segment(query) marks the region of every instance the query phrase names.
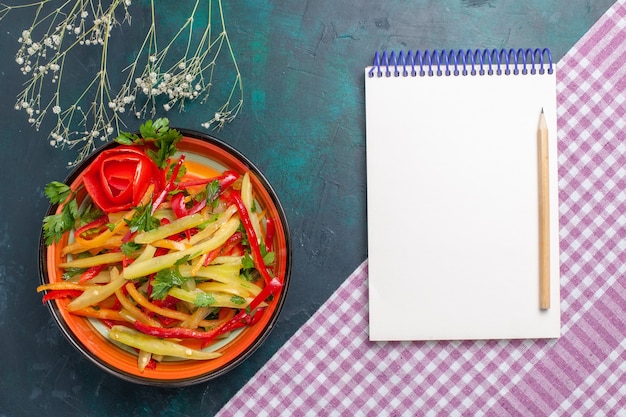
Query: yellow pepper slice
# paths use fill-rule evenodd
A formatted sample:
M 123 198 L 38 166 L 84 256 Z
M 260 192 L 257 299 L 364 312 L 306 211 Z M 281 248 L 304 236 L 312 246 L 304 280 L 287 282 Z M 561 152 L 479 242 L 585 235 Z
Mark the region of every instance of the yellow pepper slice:
M 124 326 L 116 325 L 109 330 L 109 337 L 113 340 L 121 343 L 153 354 L 178 357 L 187 359 L 202 360 L 214 359 L 223 355 L 218 352 L 206 352 L 190 348 L 174 342 L 147 335 Z

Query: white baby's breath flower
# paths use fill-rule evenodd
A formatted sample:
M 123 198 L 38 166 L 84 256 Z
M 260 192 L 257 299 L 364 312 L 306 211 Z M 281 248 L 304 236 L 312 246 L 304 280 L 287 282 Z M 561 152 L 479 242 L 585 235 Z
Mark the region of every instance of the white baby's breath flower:
M 215 19 L 223 25 L 217 28 L 209 22 L 203 22 L 204 34 L 190 29 L 193 22 L 199 22 L 195 8 L 170 40 L 157 44 L 156 19 L 150 21 L 145 39 L 138 50 L 131 48 L 137 58 L 130 65 L 119 70 L 128 73 L 126 80 L 118 87 L 109 83 L 118 77 L 110 77 L 108 71 L 113 67 L 108 59 L 112 54 L 108 42 L 116 26 L 125 23 L 130 24 L 130 0 L 103 3 L 101 0 L 81 0 L 77 2 L 63 2 L 59 5 L 48 0 L 35 0 L 19 7 L 34 10 L 34 16 L 30 28 L 23 29 L 18 40 L 19 48 L 14 55 L 14 60 L 27 79 L 13 107 L 26 113 L 28 121 L 38 130 L 48 113 L 57 124 L 48 136 L 49 145 L 57 147 L 82 145 L 78 158 L 67 166 L 73 166 L 92 151 L 96 140 L 107 141 L 115 134 L 115 129 L 123 124 L 121 117 L 127 111 L 141 119 L 149 114 L 156 118 L 159 111 L 171 111 L 176 105 L 182 110 L 192 101 L 198 99 L 205 104 L 210 91 L 208 87 L 216 82 L 214 66 L 221 51 L 229 55 L 234 66 L 235 86 L 214 118 L 200 125 L 206 128 L 219 127 L 231 120 L 239 111 L 243 98 L 240 74 L 223 23 L 221 8 L 222 0 L 218 0 L 220 13 Z M 101 59 L 98 69 L 83 91 L 79 88 L 75 103 L 61 107 L 60 103 L 72 103 L 65 96 L 67 91 L 76 91 L 76 87 L 66 88 L 73 80 L 63 76 L 63 63 L 66 57 L 74 55 L 71 50 L 84 47 L 101 46 Z M 19 6 L 5 6 L 0 21 L 12 10 Z M 174 66 L 162 72 L 160 66 L 167 62 L 175 62 Z M 229 103 L 237 93 L 241 96 L 234 106 Z M 157 16 L 155 3 L 151 3 L 152 10 L 149 16 Z M 213 10 L 212 0 L 208 1 L 209 10 Z M 175 57 L 173 51 L 181 51 L 181 55 Z M 118 21 L 119 16 L 124 16 L 122 21 Z

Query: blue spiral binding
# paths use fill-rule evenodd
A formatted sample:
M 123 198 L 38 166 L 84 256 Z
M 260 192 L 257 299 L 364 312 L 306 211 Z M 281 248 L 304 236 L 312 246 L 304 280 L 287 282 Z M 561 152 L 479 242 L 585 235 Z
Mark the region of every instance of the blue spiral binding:
M 491 75 L 550 74 L 554 72 L 551 54 L 549 48 L 519 49 L 432 50 L 400 52 L 376 51 L 372 66 L 368 73 L 369 77 L 444 76 Z

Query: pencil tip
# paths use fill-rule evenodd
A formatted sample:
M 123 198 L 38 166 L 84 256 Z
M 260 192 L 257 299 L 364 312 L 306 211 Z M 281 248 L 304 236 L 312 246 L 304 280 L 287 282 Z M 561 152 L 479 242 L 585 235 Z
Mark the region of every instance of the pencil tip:
M 541 113 L 543 114 L 544 113 L 543 106 L 541 109 Z

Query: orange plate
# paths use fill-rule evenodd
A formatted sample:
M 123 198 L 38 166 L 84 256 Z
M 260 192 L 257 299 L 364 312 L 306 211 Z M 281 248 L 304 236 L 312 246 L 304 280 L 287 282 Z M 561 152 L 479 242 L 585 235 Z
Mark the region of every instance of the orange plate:
M 265 208 L 268 218 L 274 219 L 276 228 L 274 242 L 275 260 L 274 275 L 282 279 L 283 285 L 257 323 L 231 335 L 225 344 L 216 350 L 222 352 L 222 356 L 216 359 L 203 361 L 182 360 L 162 361 L 154 370 L 146 369 L 142 374 L 137 367 L 137 356 L 112 342 L 94 326 L 94 320 L 72 315 L 64 309 L 69 300 L 57 300 L 48 303 L 52 315 L 66 337 L 82 354 L 102 369 L 123 379 L 140 384 L 164 386 L 183 386 L 203 382 L 223 374 L 241 363 L 262 343 L 273 327 L 283 306 L 289 282 L 291 266 L 291 251 L 288 228 L 284 211 L 273 189 L 260 171 L 243 155 L 228 145 L 211 136 L 188 130 L 180 129 L 184 137 L 177 147 L 189 163 L 189 170 L 201 175 L 216 174 L 228 169 L 242 174 L 250 170 L 256 198 L 260 205 Z M 40 245 L 40 279 L 42 284 L 62 281 L 62 271 L 57 266 L 61 261 L 60 251 L 67 241 L 67 236 L 59 243 L 47 247 L 42 237 Z M 72 171 L 65 182 L 74 190 L 82 183 L 82 173 L 98 153 L 118 145 L 110 143 L 97 151 Z M 58 206 L 51 206 L 48 215 L 58 212 Z

